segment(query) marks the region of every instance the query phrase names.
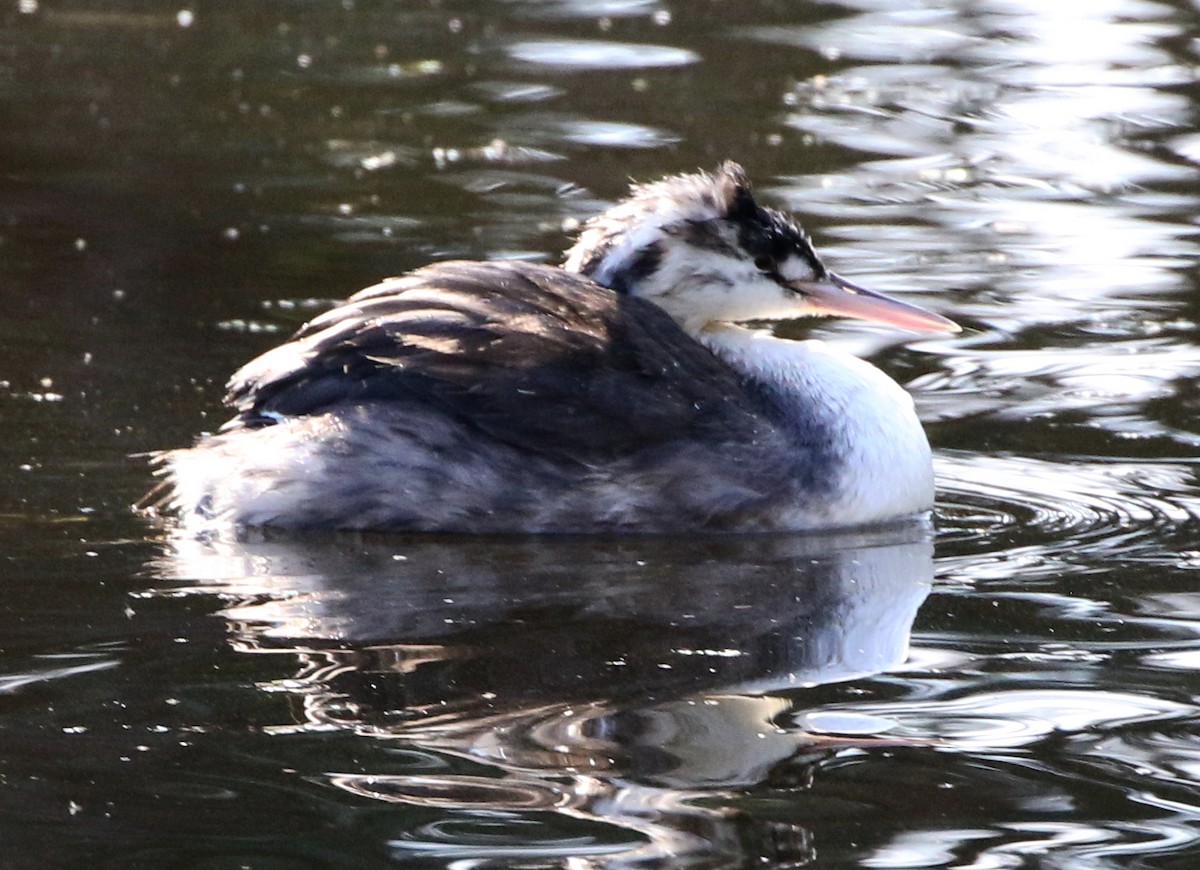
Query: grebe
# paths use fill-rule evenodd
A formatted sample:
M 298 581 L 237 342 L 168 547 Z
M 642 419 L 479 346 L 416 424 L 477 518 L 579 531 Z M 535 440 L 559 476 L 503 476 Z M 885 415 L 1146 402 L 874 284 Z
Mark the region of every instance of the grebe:
M 874 523 L 926 511 L 934 501 L 930 447 L 907 392 L 872 365 L 816 341 L 785 341 L 738 324 L 827 314 L 869 320 L 915 330 L 957 332 L 953 321 L 864 289 L 827 270 L 794 220 L 757 203 L 742 167 L 728 161 L 714 173 L 684 174 L 633 187 L 628 198 L 586 223 L 562 268 L 525 262 L 442 261 L 367 288 L 306 324 L 291 340 L 249 362 L 231 378 L 227 402 L 237 414 L 217 432 L 159 457 L 163 505 L 192 527 L 259 526 L 476 532 L 749 531 L 829 528 Z

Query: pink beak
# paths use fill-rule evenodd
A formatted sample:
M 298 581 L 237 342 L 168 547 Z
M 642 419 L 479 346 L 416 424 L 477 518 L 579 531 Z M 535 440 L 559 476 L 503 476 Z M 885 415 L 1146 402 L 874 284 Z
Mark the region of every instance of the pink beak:
M 804 296 L 813 306 L 815 313 L 870 321 L 921 332 L 958 333 L 962 328 L 953 321 L 919 307 L 859 286 L 833 273 L 828 273 L 826 280 L 790 282 L 788 286 Z

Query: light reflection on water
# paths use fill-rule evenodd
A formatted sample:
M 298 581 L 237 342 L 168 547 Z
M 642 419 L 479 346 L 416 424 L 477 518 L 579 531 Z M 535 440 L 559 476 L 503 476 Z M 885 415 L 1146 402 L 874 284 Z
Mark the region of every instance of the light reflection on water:
M 767 785 L 801 757 L 805 768 L 876 739 L 829 737 L 788 728 L 790 702 L 771 693 L 851 680 L 897 666 L 905 657 L 912 620 L 929 591 L 933 568 L 930 530 L 920 525 L 876 533 L 683 540 L 447 540 L 356 541 L 352 548 L 309 546 L 286 540 L 241 542 L 176 539 L 154 573 L 173 582 L 162 591 L 214 594 L 235 602 L 223 610 L 237 649 L 294 659 L 296 673 L 263 688 L 303 699 L 303 717 L 267 728 L 278 735 L 338 729 L 397 743 L 421 753 L 463 759 L 488 774 L 329 773 L 329 783 L 357 795 L 468 814 L 471 823 L 437 822 L 393 843 L 397 848 L 460 857 L 607 855 L 617 867 L 662 859 L 749 860 L 723 804 L 737 791 Z M 563 838 L 560 821 L 530 814 L 536 810 L 621 828 L 626 834 Z M 480 813 L 521 814 L 517 824 L 480 822 Z
M 516 60 L 563 70 L 640 69 L 658 67 L 681 66 L 698 62 L 701 58 L 694 52 L 668 46 L 575 40 L 571 41 L 544 40 L 532 42 L 519 42 L 508 46 L 507 53 Z
M 1195 9 L 1189 3 L 854 0 L 832 4 L 668 4 L 643 0 L 396 4 L 359 2 L 238 6 L 75 9 L 45 2 L 0 11 L 0 101 L 12 117 L 0 134 L 0 289 L 7 315 L 0 350 L 0 484 L 12 495 L 0 518 L 8 561 L 0 684 L 7 830 L 66 845 L 71 862 L 105 842 L 114 867 L 287 861 L 362 866 L 370 859 L 444 865 L 671 866 L 1064 867 L 1191 866 L 1197 843 L 1200 496 L 1196 478 L 1199 354 Z M 141 527 L 123 509 L 149 482 L 128 454 L 170 446 L 217 422 L 219 385 L 232 369 L 329 300 L 431 259 L 455 256 L 556 259 L 571 226 L 622 194 L 625 181 L 741 158 L 769 200 L 798 211 L 836 269 L 944 312 L 969 326 L 961 337 L 919 341 L 850 324 L 814 330 L 867 356 L 912 388 L 937 452 L 936 560 L 924 539 L 544 542 L 432 540 L 168 541 L 127 600 Z
M 989 288 L 982 305 L 965 298 L 958 308 L 1007 333 L 1027 324 L 1067 323 L 1149 303 L 1136 297 L 1181 287 L 1180 272 L 1197 254 L 1193 228 L 1161 219 L 1164 212 L 1188 213 L 1194 200 L 1141 188 L 1195 178 L 1195 171 L 1149 145 L 1153 137 L 1191 123 L 1195 111 L 1184 95 L 1166 90 L 1195 80 L 1191 68 L 1175 62 L 1159 43 L 1173 31 L 1168 23 L 1133 19 L 1167 17 L 1170 9 L 1146 3 L 1134 17 L 1124 4 L 1058 4 L 1052 10 L 998 2 L 973 9 L 970 19 L 948 9 L 935 13 L 942 30 L 921 18 L 922 28 L 887 4 L 875 11 L 792 32 L 790 38 L 848 60 L 867 59 L 882 63 L 819 74 L 799 84 L 787 100 L 795 109 L 786 122 L 808 133 L 863 152 L 889 155 L 815 185 L 807 178 L 782 195 L 799 210 L 859 214 L 873 223 L 890 218 L 906 225 L 898 231 L 870 225 L 842 227 L 841 234 L 886 268 L 897 250 L 934 267 L 934 286 Z M 996 302 L 1014 307 L 1008 315 Z M 759 38 L 780 38 L 770 30 Z

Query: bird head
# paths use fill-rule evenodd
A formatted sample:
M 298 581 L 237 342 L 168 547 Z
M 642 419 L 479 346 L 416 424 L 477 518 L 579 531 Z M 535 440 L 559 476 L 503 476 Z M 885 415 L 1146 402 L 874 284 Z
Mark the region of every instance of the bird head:
M 958 332 L 959 326 L 940 316 L 854 284 L 826 269 L 800 225 L 786 214 L 758 205 L 742 166 L 727 161 L 713 173 L 683 174 L 632 187 L 630 196 L 586 223 L 576 243 L 568 252 L 564 268 L 583 274 L 612 289 L 654 301 L 690 332 L 696 333 L 709 324 L 822 316 L 838 316 L 874 321 L 917 331 Z

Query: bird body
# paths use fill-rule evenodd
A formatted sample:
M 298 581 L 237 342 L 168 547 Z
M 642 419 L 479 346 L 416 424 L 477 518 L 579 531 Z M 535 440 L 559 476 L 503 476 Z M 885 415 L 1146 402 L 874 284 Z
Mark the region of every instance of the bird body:
M 934 496 L 930 451 L 910 397 L 879 369 L 818 341 L 786 341 L 737 323 L 827 311 L 831 292 L 852 317 L 889 310 L 893 322 L 949 331 L 949 321 L 851 285 L 825 270 L 800 229 L 785 216 L 756 205 L 740 168 L 728 163 L 715 173 L 678 176 L 645 187 L 587 225 L 563 268 L 522 262 L 442 262 L 368 288 L 308 323 L 293 339 L 245 365 L 229 383 L 234 419 L 192 448 L 163 453 L 169 505 L 189 524 L 476 532 L 735 531 L 823 528 L 883 521 L 928 509 Z

